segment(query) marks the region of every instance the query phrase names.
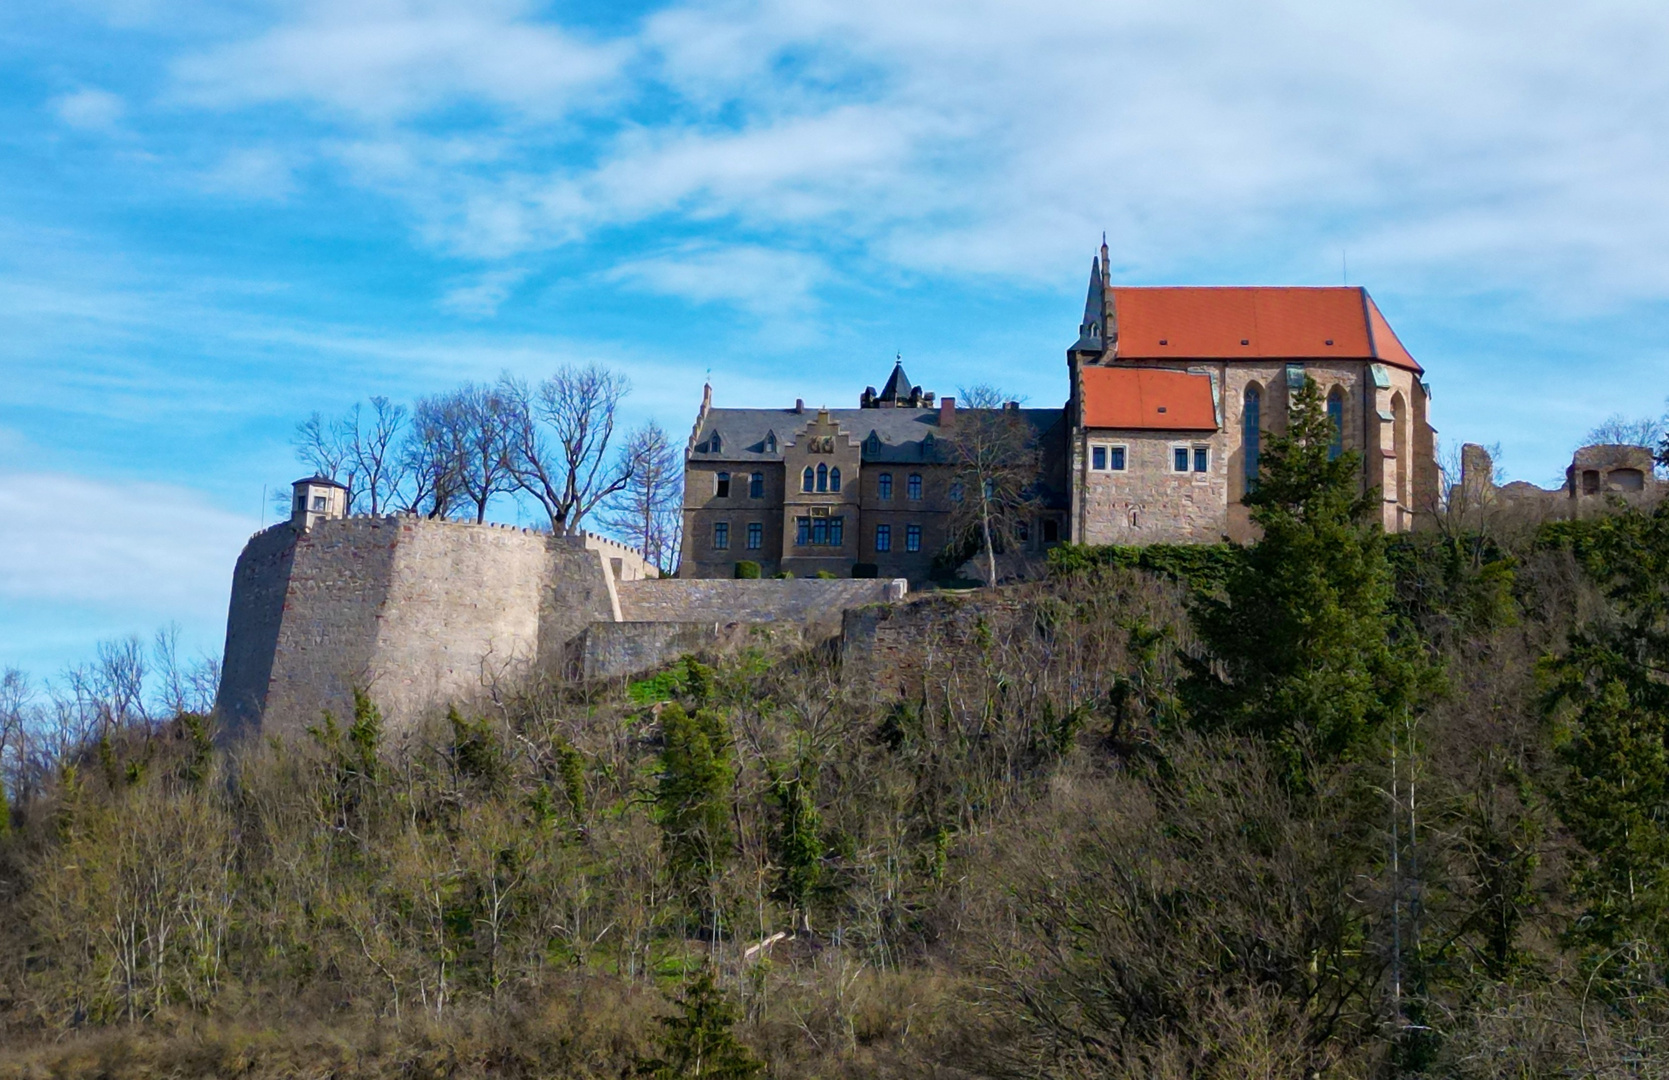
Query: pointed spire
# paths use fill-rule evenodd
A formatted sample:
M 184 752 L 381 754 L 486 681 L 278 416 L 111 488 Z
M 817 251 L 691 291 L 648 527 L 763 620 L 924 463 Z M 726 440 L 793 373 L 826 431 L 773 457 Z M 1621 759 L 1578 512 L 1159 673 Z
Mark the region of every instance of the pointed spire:
M 1104 307 L 1105 285 L 1104 267 L 1106 256 L 1106 249 L 1104 244 L 1100 259 L 1093 258 L 1084 312 L 1080 327 L 1079 339 L 1073 347 L 1073 351 L 1098 353 L 1103 350 L 1105 341 L 1104 324 Z
M 911 393 L 911 384 L 902 366 L 901 359 L 901 353 L 895 359 L 895 366 L 878 399 L 880 401 L 894 404 L 908 399 Z
M 1103 230 L 1100 252 L 1100 266 L 1102 279 L 1105 281 L 1110 279 L 1110 258 L 1106 232 Z

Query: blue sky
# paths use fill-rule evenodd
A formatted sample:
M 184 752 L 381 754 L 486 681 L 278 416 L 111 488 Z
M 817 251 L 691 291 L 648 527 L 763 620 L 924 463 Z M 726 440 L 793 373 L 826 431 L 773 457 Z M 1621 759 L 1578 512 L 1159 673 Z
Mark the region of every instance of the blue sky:
M 0 10 L 0 661 L 47 677 L 106 638 L 177 622 L 190 649 L 218 652 L 232 561 L 263 515 L 263 490 L 294 478 L 289 433 L 310 410 L 339 411 L 376 392 L 403 400 L 507 369 L 536 378 L 564 361 L 600 359 L 633 377 L 633 413 L 685 431 L 709 369 L 719 404 L 849 403 L 902 352 L 913 379 L 937 390 L 990 380 L 1046 405 L 1064 398 L 1063 350 L 1074 338 L 1090 253 L 1106 229 L 1121 283 L 1312 284 L 1364 283 L 1431 375 L 1441 439 L 1500 443 L 1510 475 L 1550 483 L 1586 430 L 1610 414 L 1657 415 L 1669 386 L 1669 7 L 1660 3 L 1082 0 L 792 0 L 662 4 L 488 0 L 12 0 Z

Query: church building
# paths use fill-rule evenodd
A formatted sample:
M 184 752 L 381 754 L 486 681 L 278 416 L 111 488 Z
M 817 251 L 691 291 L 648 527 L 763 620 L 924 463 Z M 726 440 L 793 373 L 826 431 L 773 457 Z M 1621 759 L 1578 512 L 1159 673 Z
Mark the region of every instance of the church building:
M 1361 485 L 1380 491 L 1380 520 L 1389 533 L 1411 530 L 1437 506 L 1439 481 L 1424 373 L 1364 289 L 1351 287 L 1131 287 L 1110 284 L 1106 245 L 1092 265 L 1087 303 L 1076 341 L 1067 351 L 1068 395 L 1064 408 L 1002 408 L 1029 431 L 1039 464 L 1017 540 L 1027 553 L 1040 554 L 1057 543 L 1118 544 L 1245 542 L 1255 536 L 1242 498 L 1257 476 L 1260 449 L 1270 435 L 1284 431 L 1290 401 L 1307 377 L 1316 380 L 1335 425 L 1334 451 L 1356 450 L 1362 457 Z M 763 574 L 903 577 L 922 582 L 950 541 L 952 510 L 963 495 L 947 446 L 971 412 L 910 382 L 900 362 L 880 392 L 866 388 L 856 409 L 716 409 L 707 389 L 687 448 L 682 577 L 732 577 L 741 562 L 757 563 Z

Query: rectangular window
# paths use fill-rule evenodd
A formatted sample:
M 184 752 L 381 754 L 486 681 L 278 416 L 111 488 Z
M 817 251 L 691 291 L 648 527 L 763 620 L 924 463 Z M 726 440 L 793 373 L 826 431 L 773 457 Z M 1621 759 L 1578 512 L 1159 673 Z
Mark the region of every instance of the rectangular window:
M 1190 461 L 1190 449 L 1186 447 L 1173 447 L 1173 471 L 1180 473 L 1185 473 L 1189 471 Z
M 890 552 L 891 546 L 891 530 L 890 525 L 883 524 L 876 526 L 875 539 L 875 551 L 880 552 Z
M 920 526 L 911 524 L 906 527 L 906 552 L 919 552 L 921 548 L 921 530 Z
M 1059 536 L 1059 526 L 1058 521 L 1052 519 L 1046 519 L 1043 524 L 1043 539 L 1045 543 L 1054 543 L 1058 542 Z
M 1198 473 L 1204 473 L 1209 471 L 1209 448 L 1201 446 L 1196 446 L 1193 451 L 1193 470 Z
M 1121 445 L 1092 445 L 1090 450 L 1091 456 L 1091 470 L 1096 471 L 1125 471 L 1127 448 Z
M 907 477 L 907 498 L 911 500 L 920 500 L 922 497 L 922 479 L 921 475 L 912 473 Z
M 891 472 L 884 472 L 879 475 L 877 483 L 877 490 L 878 498 L 882 500 L 891 500 L 893 493 L 893 480 Z
M 727 522 L 715 522 L 713 529 L 713 547 L 720 550 L 727 549 L 729 544 L 729 527 Z
M 764 498 L 764 473 L 756 472 L 751 474 L 749 485 L 749 498 Z
M 755 522 L 747 524 L 747 535 L 746 546 L 748 550 L 758 550 L 762 548 L 763 530 L 762 523 Z
M 728 471 L 716 473 L 715 496 L 719 498 L 728 498 L 730 494 L 730 475 Z
M 326 511 L 328 504 L 327 496 L 314 496 L 313 501 L 313 511 L 320 512 Z
M 796 546 L 839 546 L 843 544 L 844 518 L 839 516 L 812 516 L 796 518 Z

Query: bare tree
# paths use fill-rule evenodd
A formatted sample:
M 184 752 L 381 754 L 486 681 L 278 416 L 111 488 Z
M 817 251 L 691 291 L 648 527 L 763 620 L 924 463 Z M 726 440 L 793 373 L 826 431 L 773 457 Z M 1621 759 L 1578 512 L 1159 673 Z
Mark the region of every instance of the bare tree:
M 996 387 L 980 384 L 957 391 L 966 408 L 958 410 L 945 447 L 954 470 L 951 524 L 953 545 L 971 536 L 976 538 L 982 551 L 990 584 L 997 583 L 996 552 L 1021 539 L 1039 471 L 1039 452 L 1036 435 L 1019 411 L 1018 403 Z
M 582 520 L 605 500 L 624 489 L 631 478 L 631 455 L 609 453 L 620 403 L 630 389 L 629 379 L 597 364 L 583 366 L 565 365 L 535 389 L 507 375 L 501 381 L 501 389 L 516 407 L 511 432 L 512 458 L 517 484 L 545 508 L 555 532 L 564 533 L 578 528 Z
M 360 420 L 360 410 L 356 404 L 354 415 L 352 450 L 361 489 L 358 493 L 366 511 L 375 517 L 394 505 L 405 474 L 404 459 L 399 452 L 400 440 L 408 419 L 406 406 L 392 404 L 386 396 L 374 396 L 370 399 L 371 415 L 362 427 Z
M 515 427 L 515 408 L 511 400 L 497 387 L 467 383 L 452 395 L 453 406 L 449 413 L 455 424 L 453 438 L 459 457 L 459 481 L 463 497 L 475 506 L 475 522 L 484 522 L 488 505 L 494 495 L 516 490 L 516 478 L 511 466 L 510 433 Z
M 608 500 L 601 515 L 605 527 L 638 548 L 646 559 L 667 574 L 676 568 L 682 521 L 682 464 L 678 450 L 661 426 L 651 421 L 630 434 L 623 452 L 630 465 L 630 477 L 625 487 Z
M 317 476 L 343 483 L 347 487 L 350 506 L 356 494 L 356 474 L 358 466 L 354 452 L 354 430 L 357 425 L 357 405 L 351 419 L 327 421 L 315 410 L 308 419 L 298 424 L 292 441 L 297 459 Z
M 1620 412 L 1613 415 L 1587 433 L 1583 445 L 1608 444 L 1638 446 L 1655 449 L 1665 438 L 1665 423 L 1663 418 L 1630 418 Z
M 434 518 L 448 517 L 463 494 L 463 465 L 458 433 L 464 421 L 457 414 L 458 405 L 455 395 L 441 395 L 418 399 L 401 446 L 401 464 L 409 478 L 404 510 Z
M 34 693 L 24 673 L 16 668 L 7 668 L 0 676 L 0 836 L 9 831 L 11 805 L 22 798 L 28 783 L 27 727 Z

